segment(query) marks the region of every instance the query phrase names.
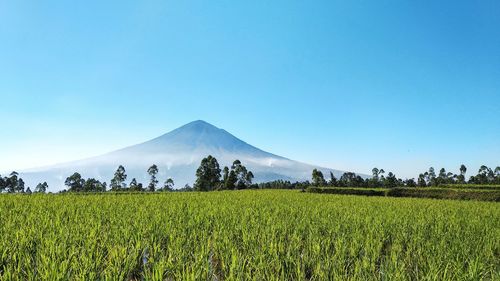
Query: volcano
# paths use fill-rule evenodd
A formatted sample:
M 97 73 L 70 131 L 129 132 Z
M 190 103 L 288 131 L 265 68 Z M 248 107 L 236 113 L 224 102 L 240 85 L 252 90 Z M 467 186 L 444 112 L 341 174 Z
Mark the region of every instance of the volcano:
M 127 173 L 127 184 L 133 177 L 144 184 L 150 180 L 146 171 L 153 163 L 159 167 L 158 178 L 161 184 L 166 178 L 170 177 L 174 180 L 176 189 L 182 187 L 186 184 L 193 184 L 195 180 L 195 171 L 204 157 L 211 155 L 217 159 L 221 167 L 228 166 L 236 159 L 240 160 L 255 176 L 254 182 L 260 182 L 276 180 L 302 181 L 310 179 L 312 170 L 316 168 L 322 171 L 327 178 L 331 171 L 338 178 L 342 175 L 342 171 L 306 164 L 267 152 L 253 146 L 241 140 L 224 130 L 216 127 L 202 120 L 198 120 L 187 124 L 152 140 L 92 158 L 71 162 L 59 164 L 47 167 L 23 171 L 19 174 L 25 181 L 27 185 L 33 188 L 37 183 L 46 181 L 49 185 L 49 190 L 53 192 L 64 189 L 65 178 L 78 171 L 84 178 L 95 178 L 101 181 L 109 182 L 118 166 L 123 164 Z

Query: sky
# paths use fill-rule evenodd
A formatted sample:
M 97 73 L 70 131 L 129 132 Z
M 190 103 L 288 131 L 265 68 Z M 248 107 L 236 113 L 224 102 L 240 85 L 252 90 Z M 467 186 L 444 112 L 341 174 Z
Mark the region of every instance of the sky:
M 500 165 L 500 2 L 496 0 L 472 1 L 296 1 L 292 0 L 218 1 L 51 1 L 1 0 L 0 8 L 0 171 L 19 170 L 94 156 L 154 138 L 193 120 L 205 120 L 264 150 L 296 160 L 332 168 L 370 174 L 373 167 L 382 168 L 404 178 L 416 177 L 431 166 L 457 172 L 462 162 L 474 173 L 482 163 L 492 167 Z

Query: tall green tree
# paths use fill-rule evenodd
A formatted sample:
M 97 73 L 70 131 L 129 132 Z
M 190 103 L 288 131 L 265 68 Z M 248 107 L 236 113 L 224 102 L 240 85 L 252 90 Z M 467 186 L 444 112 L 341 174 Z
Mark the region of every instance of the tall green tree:
M 418 178 L 417 183 L 418 187 L 426 187 L 427 185 L 426 179 L 425 175 L 421 173 Z
M 6 180 L 6 187 L 8 192 L 11 193 L 15 193 L 18 189 L 19 180 L 18 176 L 19 174 L 15 171 L 13 171 Z
M 2 193 L 6 188 L 6 178 L 5 178 L 0 175 L 0 193 Z
M 247 169 L 241 162 L 240 160 L 234 160 L 230 170 L 227 166 L 224 167 L 223 172 L 222 181 L 220 185 L 222 189 L 230 190 L 235 189 L 242 189 L 249 188 L 252 184 L 254 176 L 252 172 Z
M 231 169 L 235 171 L 236 177 L 237 178 L 236 187 L 237 189 L 241 189 L 245 188 L 246 184 L 245 182 L 246 178 L 246 172 L 247 174 L 246 168 L 242 165 L 240 160 L 235 160 L 232 165 L 231 168 Z
M 172 191 L 174 186 L 174 182 L 172 178 L 167 178 L 167 179 L 164 183 L 163 189 L 161 190 L 166 191 Z
M 229 189 L 225 187 L 228 184 L 230 169 L 226 166 L 225 165 L 222 171 L 222 181 L 220 185 L 220 189 Z
M 447 174 L 445 168 L 441 168 L 438 175 L 437 184 L 440 185 L 438 184 L 443 184 L 447 183 Z
M 78 172 L 75 172 L 75 173 L 67 178 L 66 177 L 65 184 L 68 187 L 68 191 L 75 192 L 79 192 L 83 191 L 83 187 L 85 183 L 85 181 Z
M 380 169 L 379 172 L 379 183 L 380 181 L 383 185 L 383 183 L 385 179 L 384 174 L 385 174 L 385 170 L 384 169 Z
M 352 172 L 346 172 L 340 177 L 339 182 L 339 186 L 344 187 L 356 187 L 363 186 L 363 182 L 362 178 L 358 178 L 359 176 Z
M 17 187 L 16 192 L 20 193 L 24 193 L 25 191 L 25 183 L 23 179 L 21 178 L 19 178 Z
M 494 181 L 494 174 L 493 170 L 485 165 L 482 165 L 478 171 L 478 173 L 475 178 L 474 183 L 479 184 L 486 184 L 490 183 Z
M 337 179 L 334 175 L 332 171 L 330 171 L 330 179 L 328 183 L 329 186 L 333 187 L 337 186 Z
M 158 173 L 158 168 L 156 164 L 155 164 L 151 166 L 147 171 L 150 176 L 150 182 L 148 186 L 148 190 L 151 192 L 154 192 L 158 183 L 158 179 L 157 181 L 156 176 Z
M 437 180 L 435 171 L 433 167 L 430 167 L 428 173 L 428 182 L 429 182 L 431 186 L 436 186 L 438 185 L 438 181 Z
M 382 184 L 379 178 L 379 174 L 381 170 L 380 170 L 376 167 L 372 169 L 372 177 L 373 178 L 369 179 L 368 185 L 371 187 L 380 187 Z
M 142 191 L 142 184 L 139 184 L 136 179 L 137 178 L 133 178 L 130 183 L 129 186 L 130 191 Z
M 247 171 L 245 178 L 247 187 L 248 187 L 252 186 L 253 178 L 254 180 L 254 175 L 252 171 Z
M 218 162 L 213 156 L 209 155 L 209 156 L 203 159 L 202 160 L 196 172 L 196 180 L 193 188 L 197 191 L 209 191 L 217 188 L 220 182 L 221 174 L 221 170 Z
M 232 165 L 231 168 L 235 172 L 237 180 L 236 184 L 236 188 L 241 189 L 249 188 L 252 183 L 253 175 L 253 173 L 249 172 L 246 167 L 242 164 L 240 160 L 235 160 Z
M 119 191 L 126 188 L 126 184 L 124 183 L 127 178 L 126 172 L 124 167 L 121 164 L 117 169 L 112 180 L 111 181 L 110 186 L 112 191 Z
M 457 178 L 458 183 L 465 184 L 466 175 L 467 169 L 465 165 L 463 164 L 462 164 L 459 169 L 460 173 Z
M 326 182 L 324 178 L 323 174 L 320 170 L 316 169 L 314 169 L 312 173 L 312 184 L 315 186 L 325 186 L 326 184 Z
M 417 184 L 414 179 L 415 178 L 409 178 L 411 179 L 407 179 L 404 183 L 405 186 L 410 187 L 416 187 L 417 185 Z
M 45 193 L 47 191 L 48 187 L 48 186 L 47 182 L 43 182 L 45 183 L 40 183 L 36 186 L 34 191 L 36 192 L 34 193 Z
M 230 170 L 227 178 L 225 182 L 224 183 L 224 189 L 227 190 L 231 190 L 236 189 L 236 186 L 238 179 L 236 172 L 232 169 L 233 170 Z
M 83 191 L 86 192 L 102 192 L 106 191 L 105 184 L 106 183 L 102 183 L 98 180 L 94 178 L 90 178 L 86 180 L 85 181 L 83 185 Z
M 385 179 L 384 186 L 391 188 L 393 188 L 398 186 L 398 180 L 395 175 L 391 172 L 390 171 Z

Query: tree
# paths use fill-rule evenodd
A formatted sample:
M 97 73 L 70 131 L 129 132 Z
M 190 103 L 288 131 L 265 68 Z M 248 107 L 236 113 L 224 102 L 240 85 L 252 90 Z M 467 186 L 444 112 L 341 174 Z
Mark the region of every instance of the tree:
M 129 184 L 129 190 L 132 191 L 136 191 L 137 187 L 137 182 L 136 178 L 133 178 Z
M 487 184 L 494 181 L 494 174 L 493 170 L 484 165 L 482 165 L 478 171 L 478 173 L 475 177 L 473 176 L 472 175 L 469 181 L 470 183 L 479 184 Z
M 155 164 L 151 166 L 147 171 L 151 178 L 150 182 L 148 186 L 148 190 L 152 192 L 153 192 L 156 190 L 156 186 L 158 183 L 158 179 L 157 181 L 156 176 L 158 173 L 158 168 Z
M 467 169 L 465 165 L 463 163 L 460 167 L 460 173 L 457 177 L 457 179 L 458 183 L 465 184 L 465 178 Z
M 465 176 L 467 169 L 465 165 L 463 163 L 460 167 L 460 174 Z
M 238 178 L 236 172 L 233 170 L 231 170 L 225 182 L 224 183 L 224 189 L 227 190 L 232 190 L 236 188 L 236 184 L 238 180 Z
M 311 186 L 310 182 L 309 181 L 299 182 L 295 182 L 293 183 L 289 181 L 281 180 L 275 180 L 275 181 L 259 183 L 257 186 L 260 189 L 301 189 L 303 192 L 307 187 Z
M 16 190 L 16 192 L 20 193 L 24 193 L 25 191 L 25 183 L 23 179 L 21 178 L 19 178 Z
M 426 179 L 424 174 L 420 173 L 417 182 L 418 187 L 426 187 L 427 185 Z
M 16 192 L 18 189 L 19 180 L 17 171 L 16 173 L 14 170 L 9 176 L 10 177 L 6 178 L 6 186 L 7 192 L 12 193 Z
M 198 191 L 208 191 L 212 190 L 216 188 L 220 182 L 221 174 L 221 170 L 219 164 L 215 158 L 210 155 L 202 160 L 199 167 L 196 172 L 196 177 L 197 177 L 195 182 L 194 189 Z
M 333 187 L 337 186 L 337 180 L 332 171 L 330 171 L 330 179 L 328 183 L 329 186 Z
M 314 169 L 312 173 L 312 183 L 313 185 L 319 187 L 317 186 L 322 186 L 326 185 L 326 181 L 325 180 L 322 172 L 317 169 Z
M 246 168 L 242 165 L 240 160 L 234 160 L 231 169 L 233 171 L 236 176 L 236 188 L 240 189 L 244 188 L 245 183 L 243 182 L 245 181 L 244 176 L 243 174 L 246 173 Z
M 86 180 L 83 185 L 83 191 L 86 192 L 102 192 L 106 191 L 106 185 L 105 183 L 101 183 L 99 180 L 92 178 L 90 178 Z
M 437 186 L 437 183 L 435 171 L 433 167 L 430 167 L 428 173 L 428 182 L 429 182 L 431 186 Z
M 500 184 L 500 166 L 497 166 L 494 171 L 495 175 L 495 182 L 496 184 Z
M 220 185 L 220 189 L 226 189 L 226 186 L 228 182 L 229 177 L 229 173 L 230 173 L 229 169 L 226 165 L 223 169 L 222 174 L 222 183 Z
M 408 187 L 416 187 L 417 185 L 417 184 L 414 179 L 415 178 L 409 178 L 411 179 L 407 179 L 404 184 Z
M 235 189 L 243 189 L 251 187 L 254 176 L 252 172 L 247 170 L 247 168 L 242 164 L 240 160 L 234 160 L 230 170 L 226 165 L 223 170 L 222 181 L 220 184 L 220 189 L 230 190 Z
M 372 169 L 372 178 L 368 180 L 368 186 L 373 187 L 379 187 L 383 184 L 382 183 L 379 178 L 379 174 L 386 172 L 382 169 L 380 170 L 376 167 Z
M 389 172 L 387 178 L 385 179 L 384 186 L 391 188 L 396 187 L 397 187 L 398 183 L 398 180 L 395 175 L 391 172 Z
M 32 192 L 30 188 L 31 187 L 27 187 L 26 192 L 24 193 L 28 194 L 32 194 Z
M 446 175 L 446 183 L 455 183 L 457 176 L 452 173 L 453 172 L 448 172 Z
M 381 181 L 383 182 L 385 178 L 383 174 L 385 174 L 385 170 L 384 169 L 380 169 L 379 172 L 380 181 Z
M 2 193 L 6 187 L 6 178 L 3 178 L 0 174 L 0 193 Z
M 246 187 L 250 187 L 252 184 L 252 180 L 253 182 L 254 177 L 253 173 L 250 171 L 248 171 L 245 178 L 246 178 L 246 183 L 248 186 Z
M 163 191 L 172 191 L 174 186 L 174 182 L 172 178 L 168 178 L 165 182 L 164 184 Z
M 118 191 L 125 188 L 126 187 L 124 183 L 127 177 L 125 169 L 121 164 L 117 169 L 112 180 L 110 185 L 112 191 Z
M 345 172 L 340 178 L 338 185 L 342 187 L 364 187 L 365 185 L 365 181 L 359 176 L 352 172 Z
M 39 183 L 36 187 L 34 191 L 36 192 L 34 193 L 44 193 L 46 192 L 48 188 L 48 184 L 45 182 L 43 183 Z
M 249 177 L 247 168 L 243 165 L 242 164 L 240 160 L 235 160 L 232 165 L 231 169 L 235 174 L 237 179 L 236 184 L 236 188 L 241 189 L 247 188 L 251 185 L 251 181 L 253 178 L 253 174 Z
M 131 191 L 142 191 L 142 184 L 139 184 L 136 179 L 137 178 L 133 178 L 129 185 L 130 192 Z
M 447 183 L 447 174 L 445 168 L 441 168 L 439 172 L 437 183 L 438 185 L 441 184 Z
M 78 192 L 83 191 L 83 187 L 85 183 L 85 181 L 81 176 L 79 173 L 75 172 L 74 174 L 67 178 L 66 177 L 65 184 L 67 187 L 68 185 L 68 191 L 74 192 Z
M 190 192 L 194 191 L 193 186 L 192 188 L 189 184 L 185 184 L 183 188 L 178 189 L 178 191 L 183 192 Z

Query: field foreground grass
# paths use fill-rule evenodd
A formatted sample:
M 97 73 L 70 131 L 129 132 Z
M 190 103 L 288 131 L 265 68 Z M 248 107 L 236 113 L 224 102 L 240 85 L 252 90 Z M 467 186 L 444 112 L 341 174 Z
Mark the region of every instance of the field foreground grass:
M 49 195 L 0 195 L 0 280 L 262 280 L 500 280 L 500 204 L 491 202 L 435 200 L 423 199 L 325 195 L 283 190 L 250 190 L 233 192 L 140 194 Z

